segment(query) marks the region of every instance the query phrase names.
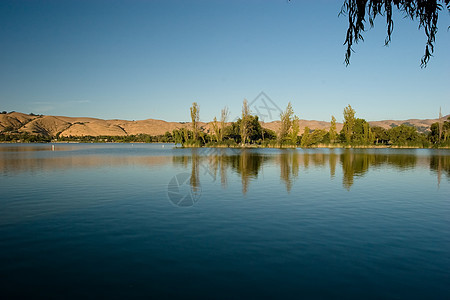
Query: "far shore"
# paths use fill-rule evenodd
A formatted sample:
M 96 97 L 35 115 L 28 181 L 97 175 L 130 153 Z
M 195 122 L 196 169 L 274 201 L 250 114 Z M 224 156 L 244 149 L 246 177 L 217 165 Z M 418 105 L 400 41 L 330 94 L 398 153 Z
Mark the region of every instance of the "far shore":
M 408 146 L 386 145 L 375 145 L 367 146 L 357 145 L 353 146 L 349 145 L 315 145 L 306 147 L 294 146 L 290 145 L 276 146 L 249 145 L 228 146 L 220 145 L 215 146 L 211 145 L 212 146 L 184 146 L 176 147 L 181 149 L 184 148 L 188 149 L 189 148 L 193 149 L 206 148 L 220 148 L 224 149 L 228 148 L 237 149 L 315 149 L 319 148 L 324 149 L 328 148 L 329 149 L 450 149 L 450 146 L 438 147 L 428 147 Z
M 215 148 L 227 149 L 225 148 L 235 149 L 307 149 L 368 149 L 450 149 L 450 146 L 432 147 L 405 146 L 391 145 L 372 145 L 368 146 L 360 145 L 343 145 L 339 144 L 331 145 L 321 144 L 304 147 L 290 145 L 276 146 L 267 145 L 267 146 L 252 144 L 246 145 L 218 145 L 196 146 L 190 145 L 182 146 L 182 145 L 174 147 L 180 149 L 186 148 L 184 149 Z M 140 142 L 90 142 L 68 141 L 40 142 L 18 142 L 14 141 L 10 142 L 0 141 L 0 144 L 175 144 L 173 143 L 151 142 L 152 143 Z

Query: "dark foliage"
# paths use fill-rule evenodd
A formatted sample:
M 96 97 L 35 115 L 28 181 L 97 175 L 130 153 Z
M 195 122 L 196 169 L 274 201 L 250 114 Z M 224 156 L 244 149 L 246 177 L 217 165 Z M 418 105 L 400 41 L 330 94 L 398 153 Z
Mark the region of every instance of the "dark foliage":
M 387 25 L 387 35 L 385 41 L 385 45 L 389 44 L 391 40 L 391 36 L 394 29 L 393 12 L 393 8 L 397 8 L 405 17 L 410 19 L 419 23 L 419 29 L 423 28 L 427 38 L 424 55 L 421 60 L 421 67 L 426 67 L 434 51 L 435 36 L 438 30 L 437 26 L 439 13 L 443 10 L 450 12 L 450 0 L 436 0 L 432 1 L 418 0 L 345 0 L 339 15 L 344 15 L 348 17 L 349 24 L 344 45 L 348 45 L 345 56 L 345 63 L 348 67 L 353 50 L 353 43 L 357 43 L 364 40 L 362 33 L 367 29 L 365 25 L 368 18 L 370 27 L 374 27 L 374 21 L 377 16 L 385 16 Z

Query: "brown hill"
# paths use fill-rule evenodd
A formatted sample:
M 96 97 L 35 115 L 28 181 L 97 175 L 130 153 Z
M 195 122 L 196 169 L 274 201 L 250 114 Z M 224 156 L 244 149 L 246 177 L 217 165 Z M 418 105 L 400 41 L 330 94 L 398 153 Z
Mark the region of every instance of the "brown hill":
M 36 117 L 28 115 L 23 113 L 11 112 L 13 113 L 4 114 L 0 114 L 0 131 L 7 131 L 16 130 L 20 128 L 35 118 Z
M 168 131 L 171 132 L 175 129 L 190 127 L 191 123 L 168 122 L 161 120 L 150 119 L 138 121 L 116 120 L 106 120 L 93 118 L 79 117 L 51 116 L 37 116 L 14 112 L 6 114 L 0 114 L 0 132 L 14 132 L 36 134 L 41 134 L 51 136 L 55 136 L 58 134 L 62 136 L 119 136 L 140 134 L 140 133 L 152 135 L 161 135 Z M 209 132 L 211 125 L 200 122 L 199 125 L 204 131 Z
M 161 120 L 150 119 L 137 121 L 117 120 L 106 120 L 94 118 L 57 116 L 29 115 L 17 112 L 12 112 L 5 114 L 0 114 L 0 132 L 14 132 L 36 134 L 41 134 L 51 136 L 61 135 L 62 136 L 84 136 L 88 135 L 93 136 L 119 136 L 140 134 L 161 135 L 168 131 L 171 132 L 175 129 L 186 128 L 190 128 L 191 123 L 169 122 Z M 369 122 L 371 126 L 380 126 L 387 129 L 404 124 L 415 126 L 419 131 L 424 132 L 429 130 L 432 123 L 437 122 L 437 119 L 410 119 L 405 121 L 395 120 L 389 120 Z M 308 127 L 313 130 L 318 129 L 329 130 L 330 122 L 309 120 L 300 120 L 301 134 L 304 127 Z M 261 123 L 263 127 L 277 132 L 280 127 L 280 120 L 267 123 Z M 212 129 L 211 123 L 204 123 L 200 122 L 200 128 L 205 132 L 210 133 Z M 342 123 L 336 123 L 339 132 L 342 128 Z
M 439 121 L 437 120 L 439 119 L 410 119 L 401 121 L 397 120 L 393 120 L 373 121 L 369 122 L 370 126 L 374 127 L 377 126 L 387 129 L 398 126 L 403 124 L 416 127 L 419 132 L 424 132 L 429 131 L 432 124 Z M 445 116 L 441 119 L 446 120 L 450 117 L 450 115 Z

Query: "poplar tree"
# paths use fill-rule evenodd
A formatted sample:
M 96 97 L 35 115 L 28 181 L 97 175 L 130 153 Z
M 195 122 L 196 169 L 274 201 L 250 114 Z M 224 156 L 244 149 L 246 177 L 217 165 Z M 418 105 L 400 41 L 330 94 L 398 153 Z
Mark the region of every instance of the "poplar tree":
M 224 107 L 221 111 L 220 125 L 219 134 L 219 139 L 221 142 L 223 141 L 224 133 L 226 125 L 227 120 L 229 116 L 229 112 L 228 107 Z
M 439 112 L 439 117 L 438 121 L 439 125 L 439 131 L 438 142 L 440 142 L 442 137 L 443 127 L 441 106 Z
M 245 145 L 247 141 L 249 133 L 250 117 L 251 111 L 250 113 L 250 108 L 246 99 L 244 99 L 242 109 L 240 132 L 241 136 L 242 144 Z
M 292 124 L 292 118 L 294 113 L 292 107 L 291 102 L 289 102 L 284 112 L 280 113 L 280 116 L 281 124 L 278 138 L 280 143 L 281 144 L 286 136 L 287 136 Z
M 297 143 L 297 139 L 300 128 L 299 127 L 299 120 L 298 116 L 294 116 L 293 120 L 292 121 L 292 126 L 291 135 L 291 143 L 294 145 L 298 144 Z
M 343 116 L 344 114 L 344 119 L 343 130 L 346 142 L 350 145 L 351 141 L 353 133 L 353 129 L 355 122 L 355 110 L 352 108 L 350 104 L 344 109 Z
M 220 131 L 217 119 L 215 116 L 214 119 L 212 123 L 212 125 L 214 133 L 215 139 L 216 137 L 216 142 L 219 142 L 220 132 Z
M 337 134 L 336 129 L 336 120 L 334 116 L 332 114 L 331 119 L 329 133 L 330 142 L 333 143 L 335 142 Z
M 199 107 L 197 103 L 195 102 L 193 102 L 192 106 L 190 109 L 192 124 L 193 133 L 194 137 L 194 141 L 197 141 L 198 137 L 198 131 L 199 113 Z

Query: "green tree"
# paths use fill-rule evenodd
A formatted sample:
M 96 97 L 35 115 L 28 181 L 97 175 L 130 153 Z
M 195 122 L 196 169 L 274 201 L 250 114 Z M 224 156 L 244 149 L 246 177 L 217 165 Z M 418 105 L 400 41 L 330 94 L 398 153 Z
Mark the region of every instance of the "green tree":
M 444 122 L 443 126 L 444 142 L 448 144 L 450 141 L 450 116 L 449 118 L 448 116 L 447 121 Z
M 327 131 L 322 129 L 316 129 L 310 134 L 309 135 L 309 141 L 308 139 L 309 145 L 307 146 L 316 145 L 322 143 L 323 143 L 324 140 L 326 135 L 327 135 Z
M 439 133 L 438 137 L 439 143 L 442 139 L 443 133 L 443 122 L 441 109 L 440 107 L 439 116 L 438 122 L 439 126 Z
M 263 137 L 264 131 L 259 121 L 258 116 L 248 115 L 245 123 L 242 119 L 238 119 L 237 121 L 232 123 L 232 125 L 228 127 L 227 137 L 234 139 L 236 143 L 243 142 L 242 132 L 243 132 L 242 126 L 245 124 L 246 127 L 245 131 L 247 135 L 246 138 L 246 144 L 251 144 L 260 143 Z
M 301 139 L 301 147 L 305 147 L 309 146 L 310 143 L 309 138 L 310 131 L 309 127 L 304 127 L 304 131 L 302 136 Z
M 390 140 L 391 144 L 399 146 L 418 146 L 422 144 L 422 141 L 415 127 L 409 126 L 402 124 L 402 125 L 389 129 L 388 133 Z
M 364 141 L 366 145 L 372 145 L 374 142 L 374 135 L 372 131 L 368 122 L 366 122 L 364 126 Z
M 190 109 L 192 124 L 193 136 L 194 142 L 198 140 L 198 132 L 199 114 L 199 105 L 195 102 L 193 102 L 192 106 Z
M 279 143 L 282 144 L 287 136 L 291 127 L 292 123 L 292 119 L 294 114 L 291 102 L 289 102 L 285 110 L 285 111 L 280 113 L 280 118 L 281 122 L 279 134 L 278 139 L 279 139 Z
M 349 144 L 351 143 L 352 139 L 353 132 L 353 128 L 355 124 L 355 110 L 351 107 L 350 103 L 344 110 L 343 114 L 344 116 L 344 122 L 342 131 L 344 134 L 346 143 Z
M 221 111 L 220 126 L 219 135 L 219 139 L 221 143 L 223 140 L 224 132 L 226 125 L 227 120 L 229 116 L 229 112 L 228 107 L 224 107 Z
M 248 134 L 249 132 L 248 138 L 250 143 L 260 143 L 263 137 L 263 129 L 259 121 L 259 117 L 257 116 L 250 115 L 249 117 L 249 121 Z
M 183 128 L 182 132 L 183 132 L 184 143 L 187 143 L 190 139 L 191 132 L 186 128 Z
M 241 139 L 240 128 L 239 123 L 240 125 L 240 120 L 239 118 L 236 122 L 232 122 L 229 126 L 225 127 L 224 132 L 224 139 L 232 140 L 236 143 L 238 144 L 241 143 Z
M 221 140 L 220 134 L 220 130 L 218 122 L 216 117 L 214 117 L 214 119 L 211 125 L 212 125 L 213 130 L 215 139 L 216 139 L 216 142 L 220 142 L 218 141 Z
M 430 126 L 430 132 L 428 137 L 431 143 L 436 144 L 440 143 L 439 142 L 439 137 L 440 133 L 439 131 L 440 127 L 438 122 L 434 123 Z
M 271 141 L 276 141 L 277 137 L 277 135 L 275 131 L 266 128 L 262 128 L 262 139 L 266 141 L 266 142 Z
M 440 122 L 433 123 L 430 128 L 430 131 L 428 135 L 428 139 L 431 143 L 436 145 L 437 146 L 446 146 L 450 145 L 450 118 L 449 116 L 448 121 Z
M 331 143 L 335 143 L 336 138 L 337 134 L 336 129 L 336 120 L 334 116 L 332 114 L 331 119 L 329 131 L 329 138 Z
M 387 144 L 389 141 L 389 137 L 387 131 L 383 128 L 378 126 L 372 128 L 373 136 L 374 139 L 376 144 Z
M 298 116 L 294 116 L 293 120 L 292 121 L 292 129 L 290 133 L 290 138 L 292 146 L 293 145 L 297 145 L 298 141 L 298 136 L 300 128 L 299 125 L 299 120 Z
M 246 99 L 244 99 L 242 109 L 242 114 L 240 127 L 240 131 L 242 144 L 246 144 L 248 139 L 249 133 L 249 129 L 251 120 L 250 115 L 251 117 L 251 113 L 250 108 Z
M 372 143 L 373 141 L 373 135 L 370 129 L 369 123 L 365 120 L 364 119 L 357 118 L 354 123 L 353 130 L 352 143 L 356 145 L 368 145 Z

